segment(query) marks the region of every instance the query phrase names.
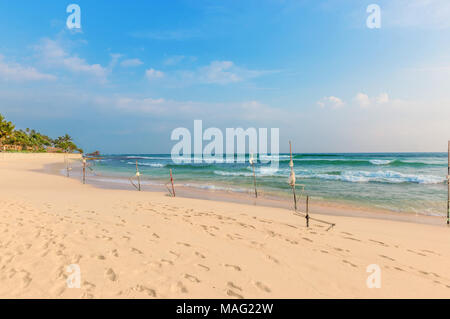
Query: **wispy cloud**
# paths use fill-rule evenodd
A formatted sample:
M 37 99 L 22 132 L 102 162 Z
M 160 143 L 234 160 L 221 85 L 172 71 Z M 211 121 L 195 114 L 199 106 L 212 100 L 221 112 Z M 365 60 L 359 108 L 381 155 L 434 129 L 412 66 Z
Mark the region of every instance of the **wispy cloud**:
M 75 54 L 71 54 L 66 50 L 56 41 L 46 38 L 41 41 L 40 44 L 35 47 L 39 53 L 42 60 L 46 65 L 56 67 L 62 68 L 73 73 L 84 74 L 94 77 L 102 81 L 106 81 L 106 77 L 109 69 L 98 64 L 90 64 L 84 59 L 79 57 Z M 113 59 L 118 58 L 113 56 Z
M 169 57 L 164 60 L 163 64 L 169 66 L 177 65 L 182 62 L 184 61 L 187 62 L 192 62 L 196 61 L 196 57 L 190 56 L 179 55 L 175 55 Z
M 371 98 L 367 95 L 367 94 L 359 92 L 361 93 L 357 93 L 357 94 L 354 98 L 355 103 L 359 106 L 365 108 L 375 105 L 384 104 L 388 103 L 390 100 L 389 95 L 386 93 L 382 93 L 375 97 Z
M 161 71 L 156 70 L 152 68 L 146 70 L 145 74 L 148 79 L 156 79 L 164 77 L 164 73 Z
M 143 39 L 160 40 L 185 40 L 193 38 L 197 38 L 202 36 L 202 34 L 199 30 L 191 29 L 181 29 L 179 30 L 164 30 L 142 31 L 138 31 L 131 33 L 132 37 Z
M 23 66 L 17 63 L 13 62 L 8 63 L 4 61 L 4 57 L 0 54 L 0 78 L 1 80 L 22 82 L 25 81 L 56 80 L 56 76 L 49 74 L 43 73 L 37 70 L 36 68 L 28 66 Z
M 394 1 L 390 0 L 383 0 L 380 4 L 382 12 L 383 25 L 395 27 L 416 27 L 421 28 L 444 29 L 450 28 L 450 1 L 446 0 L 398 0 Z
M 361 93 L 357 93 L 357 94 L 354 99 L 354 100 L 359 106 L 364 107 L 368 107 L 370 104 L 370 99 L 368 95 L 360 92 Z
M 137 114 L 140 116 L 150 116 L 165 120 L 180 119 L 184 121 L 189 121 L 194 118 L 213 120 L 221 124 L 232 121 L 246 121 L 260 124 L 264 122 L 275 126 L 289 123 L 292 120 L 299 119 L 303 116 L 298 113 L 292 113 L 254 100 L 237 102 L 217 103 L 219 102 L 180 101 L 161 98 L 138 98 L 120 95 L 111 97 L 107 96 L 99 97 L 95 98 L 95 104 L 99 107 L 108 108 L 112 106 L 115 110 L 131 114 Z
M 326 96 L 328 97 L 324 97 L 317 102 L 317 105 L 322 108 L 328 107 L 329 108 L 336 109 L 341 107 L 345 104 L 342 99 L 334 96 Z
M 183 71 L 182 74 L 183 80 L 190 81 L 195 83 L 212 84 L 218 84 L 222 85 L 227 84 L 245 81 L 254 78 L 273 72 L 274 71 L 252 70 L 237 66 L 231 61 L 212 61 L 209 65 L 201 67 L 194 71 Z
M 142 65 L 143 63 L 140 59 L 134 58 L 132 59 L 126 59 L 124 60 L 119 64 L 123 67 L 136 67 Z

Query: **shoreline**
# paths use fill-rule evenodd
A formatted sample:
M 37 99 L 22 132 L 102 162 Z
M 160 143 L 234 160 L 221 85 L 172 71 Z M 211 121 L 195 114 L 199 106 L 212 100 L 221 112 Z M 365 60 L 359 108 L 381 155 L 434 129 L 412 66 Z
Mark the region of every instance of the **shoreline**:
M 312 214 L 315 218 L 336 224 L 332 229 L 314 220 L 306 228 L 305 219 L 286 209 L 229 202 L 166 196 L 163 192 L 139 192 L 135 190 L 111 189 L 97 187 L 91 184 L 84 185 L 78 180 L 45 172 L 45 167 L 61 167 L 64 157 L 56 155 L 27 155 L 0 156 L 0 260 L 0 298 L 279 298 L 448 298 L 450 291 L 450 253 L 448 249 L 448 228 L 434 225 L 406 222 L 389 219 Z M 380 288 L 373 289 L 366 283 L 373 264 L 382 272 Z M 79 267 L 81 276 L 79 288 L 70 287 L 67 282 L 73 273 L 67 268 L 74 265 Z
M 424 224 L 439 226 L 446 226 L 445 221 L 445 216 L 437 216 L 408 212 L 397 212 L 390 210 L 330 201 L 316 200 L 310 197 L 309 210 L 310 214 L 318 214 L 332 216 L 339 216 L 378 219 Z M 285 209 L 294 212 L 293 204 L 291 198 L 284 198 L 273 196 L 261 196 L 257 199 L 253 197 L 251 192 L 240 192 L 221 190 L 202 189 L 192 186 L 177 185 L 175 182 L 177 197 L 230 203 L 245 204 L 260 207 L 268 207 Z M 128 190 L 135 191 L 130 184 L 126 186 L 128 181 L 124 178 L 111 176 L 100 176 L 96 175 L 92 176 L 86 176 L 87 184 L 103 189 L 107 189 Z M 60 176 L 64 176 L 61 171 L 65 169 L 63 163 L 52 163 L 45 166 L 42 170 L 48 173 Z M 142 185 L 142 192 L 158 192 L 167 193 L 165 186 L 157 183 L 144 183 Z M 78 167 L 72 167 L 72 172 L 79 170 L 78 172 L 79 176 L 70 176 L 70 178 L 81 182 L 81 165 Z M 301 212 L 305 211 L 305 199 L 298 203 L 298 211 Z M 115 182 L 119 178 L 121 182 Z

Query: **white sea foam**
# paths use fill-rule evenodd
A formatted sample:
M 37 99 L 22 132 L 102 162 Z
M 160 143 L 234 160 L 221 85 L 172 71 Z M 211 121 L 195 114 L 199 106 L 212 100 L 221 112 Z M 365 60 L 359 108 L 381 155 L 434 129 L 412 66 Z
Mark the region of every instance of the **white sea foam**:
M 386 165 L 391 163 L 395 160 L 379 160 L 373 159 L 375 160 L 369 160 L 370 163 L 376 165 Z
M 157 168 L 165 167 L 165 165 L 160 163 L 152 163 L 138 162 L 138 165 L 153 167 L 159 167 Z M 136 165 L 136 162 L 127 162 L 127 164 L 132 165 Z
M 259 155 L 259 159 L 262 161 L 277 161 L 285 159 L 290 159 L 290 155 Z
M 245 192 L 248 190 L 240 188 L 235 188 L 222 186 L 207 184 L 192 184 L 186 183 L 188 184 L 182 184 L 182 186 L 189 187 L 197 188 L 201 189 L 214 190 L 224 191 L 239 192 Z
M 430 175 L 423 175 L 405 174 L 393 171 L 378 171 L 374 172 L 366 171 L 346 171 L 338 175 L 320 174 L 316 174 L 312 176 L 315 177 L 330 180 L 337 180 L 351 182 L 375 182 L 398 183 L 406 183 L 429 184 L 437 184 L 445 182 L 445 177 Z
M 242 172 L 232 172 L 216 170 L 215 169 L 214 174 L 224 176 L 252 176 L 252 173 Z

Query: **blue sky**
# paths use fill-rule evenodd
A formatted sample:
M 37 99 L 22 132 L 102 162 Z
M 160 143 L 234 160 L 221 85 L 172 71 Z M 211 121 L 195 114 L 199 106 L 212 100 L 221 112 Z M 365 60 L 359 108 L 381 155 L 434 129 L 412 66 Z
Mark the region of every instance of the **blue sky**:
M 84 149 L 108 152 L 166 153 L 175 144 L 170 139 L 170 132 L 177 127 L 192 128 L 194 119 L 202 119 L 205 127 L 280 127 L 281 151 L 287 151 L 290 138 L 299 152 L 444 151 L 450 134 L 450 2 L 446 0 L 320 0 L 168 1 L 0 1 L 0 112 L 20 128 L 34 128 L 55 137 L 68 131 Z M 66 28 L 66 8 L 72 2 L 81 7 L 81 31 L 75 32 Z M 381 7 L 381 29 L 368 29 L 366 7 L 373 2 Z

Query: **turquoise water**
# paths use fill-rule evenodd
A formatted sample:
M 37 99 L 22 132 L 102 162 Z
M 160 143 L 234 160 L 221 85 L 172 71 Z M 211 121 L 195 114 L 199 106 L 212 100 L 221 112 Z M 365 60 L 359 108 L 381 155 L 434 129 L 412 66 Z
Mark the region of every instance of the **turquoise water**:
M 350 154 L 294 154 L 294 161 L 297 183 L 305 186 L 305 192 L 317 200 L 333 201 L 385 209 L 394 211 L 435 215 L 444 215 L 446 211 L 447 189 L 446 183 L 447 167 L 447 153 L 378 153 Z M 168 154 L 123 154 L 119 155 L 109 155 L 95 162 L 93 168 L 97 174 L 120 178 L 125 178 L 134 175 L 137 160 L 143 182 L 167 182 L 170 167 L 172 169 L 177 184 L 207 189 L 228 190 L 239 192 L 251 192 L 253 187 L 253 176 L 251 167 L 248 162 L 242 163 L 209 163 L 196 164 L 192 163 L 174 164 Z M 289 174 L 289 154 L 280 154 L 278 169 L 271 167 L 271 163 L 262 164 L 259 160 L 256 165 L 257 187 L 265 194 L 280 196 L 291 196 L 290 188 L 287 182 Z M 267 156 L 258 160 L 271 159 Z

